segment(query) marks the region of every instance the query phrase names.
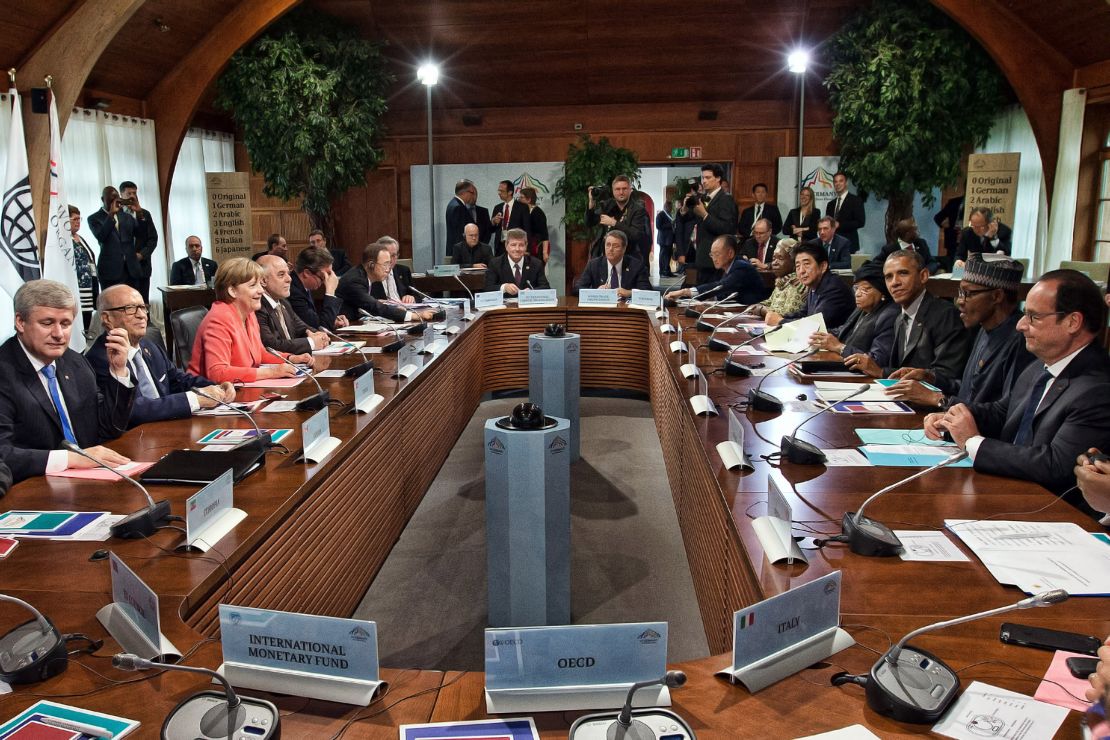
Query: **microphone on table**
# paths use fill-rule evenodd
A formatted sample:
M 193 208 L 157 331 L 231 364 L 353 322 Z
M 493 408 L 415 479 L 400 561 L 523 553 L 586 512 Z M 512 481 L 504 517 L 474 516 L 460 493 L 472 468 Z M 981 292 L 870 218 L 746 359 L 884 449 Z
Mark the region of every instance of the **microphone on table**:
M 717 306 L 730 300 L 736 297 L 739 293 L 735 291 L 724 298 L 710 304 L 698 314 L 698 320 L 695 325 L 695 331 L 712 331 L 715 327 L 704 320 L 702 317 L 711 310 Z
M 634 695 L 640 689 L 662 684 L 673 689 L 685 684 L 688 678 L 683 671 L 667 671 L 664 676 L 656 679 L 635 683 L 630 687 L 624 704 L 614 720 L 612 714 L 599 714 L 581 717 L 570 727 L 569 740 L 588 740 L 608 738 L 612 740 L 655 740 L 658 736 L 651 724 L 678 725 L 663 737 L 678 740 L 695 739 L 694 732 L 684 720 L 672 711 L 660 708 L 633 711 L 632 706 Z
M 707 341 L 706 345 L 710 350 L 717 351 L 730 351 L 734 348 L 728 343 L 723 340 L 716 338 L 717 332 L 729 324 L 744 317 L 743 311 L 728 317 L 714 327 Z M 740 308 L 747 308 L 746 305 Z
M 296 411 L 317 411 L 327 406 L 331 399 L 330 394 L 324 390 L 318 381 L 310 370 L 303 372 L 304 375 L 307 375 L 317 387 L 318 392 L 298 401 L 295 407 Z M 273 348 L 267 347 L 265 349 L 272 354 L 280 358 L 284 363 L 289 365 L 297 371 L 299 376 L 302 372 L 297 365 L 278 353 Z
M 161 735 L 165 738 L 190 738 L 205 739 L 247 737 L 263 740 L 280 737 L 280 714 L 275 705 L 268 701 L 252 697 L 240 697 L 220 673 L 206 668 L 173 664 L 154 663 L 129 653 L 118 653 L 111 660 L 115 668 L 126 671 L 162 670 L 179 671 L 203 675 L 222 684 L 223 692 L 212 690 L 201 691 L 179 703 L 164 721 Z
M 846 512 L 842 519 L 842 533 L 826 540 L 818 540 L 817 544 L 822 545 L 828 542 L 847 542 L 852 552 L 860 555 L 885 557 L 899 554 L 902 550 L 902 544 L 893 531 L 880 522 L 863 516 L 863 512 L 867 505 L 885 493 L 936 470 L 959 462 L 969 456 L 966 450 L 960 450 L 935 464 L 881 489 L 867 498 L 855 513 Z
M 770 375 L 791 366 L 804 359 L 820 351 L 818 347 L 807 352 L 795 359 L 764 375 L 757 387 L 748 391 L 749 407 L 760 411 L 773 412 L 781 412 L 784 404 L 775 396 L 761 391 L 761 387 Z M 763 336 L 772 333 L 767 331 Z
M 109 471 L 133 485 L 142 493 L 147 502 L 147 507 L 131 513 L 110 527 L 110 535 L 125 539 L 135 539 L 153 534 L 159 527 L 165 525 L 170 519 L 170 504 L 168 500 L 155 502 L 146 489 L 141 483 L 97 459 L 75 444 L 63 438 L 62 445 L 69 451 L 93 462 L 99 467 Z
M 251 414 L 244 409 L 209 394 L 200 388 L 192 388 L 192 392 L 204 397 L 245 417 L 255 429 L 255 438 L 240 445 L 238 449 L 254 449 L 258 454 L 255 462 L 261 459 L 268 449 L 275 446 L 269 432 L 263 433 L 261 429 Z
M 796 436 L 801 427 L 810 421 L 833 408 L 835 404 L 829 403 L 823 408 L 800 423 L 791 435 L 785 435 L 781 438 L 780 445 L 782 456 L 792 463 L 806 465 L 824 464 L 827 460 L 825 453 L 809 442 L 798 440 Z M 869 390 L 870 384 L 860 384 L 853 392 L 838 402 L 845 402 Z
M 32 613 L 35 618 L 23 623 L 0 637 L 0 680 L 10 684 L 27 684 L 42 681 L 64 672 L 68 666 L 68 657 L 66 641 L 51 621 L 35 608 L 25 601 L 5 594 L 0 594 L 0 601 L 20 606 Z
M 471 311 L 464 311 L 463 321 L 472 320 L 466 317 L 470 314 L 473 309 L 475 300 L 473 292 L 472 292 L 461 278 L 459 274 L 455 273 L 453 276 L 456 281 L 462 286 L 469 296 L 471 302 L 470 307 Z
M 724 287 L 723 283 L 716 287 L 699 294 L 692 299 L 696 301 L 717 292 Z M 701 319 L 701 313 L 692 307 L 687 307 L 684 312 L 684 315 L 689 318 Z
M 393 354 L 398 352 L 405 344 L 404 340 L 397 329 L 392 323 L 381 317 L 373 315 L 363 309 L 359 308 L 358 310 L 361 315 L 368 319 L 382 323 L 394 332 L 396 339 L 395 341 L 382 347 L 382 352 L 388 354 Z
M 321 330 L 332 338 L 337 340 L 341 343 L 355 350 L 355 345 L 348 340 L 342 337 L 322 324 L 321 323 L 320 330 Z
M 685 275 L 674 283 L 661 290 L 661 294 L 664 296 L 670 292 L 680 287 L 685 281 Z M 664 297 L 663 302 L 664 307 L 667 308 L 675 307 L 678 303 L 673 299 L 667 299 Z
M 348 378 L 353 377 L 358 377 L 365 373 L 374 369 L 374 364 L 372 360 L 366 360 L 364 355 L 360 352 L 360 354 L 364 361 L 345 369 L 343 375 Z M 358 350 L 353 343 L 341 337 L 341 336 L 321 325 L 321 329 L 327 334 L 345 344 L 353 349 Z
M 878 659 L 867 675 L 836 674 L 831 680 L 834 686 L 852 683 L 864 686 L 868 706 L 879 714 L 901 721 L 920 724 L 933 723 L 941 717 L 958 694 L 960 683 L 957 673 L 930 652 L 907 645 L 909 640 L 924 633 L 1015 610 L 1054 605 L 1067 600 L 1070 596 L 1066 590 L 1058 589 L 1041 593 L 1009 605 L 933 624 L 910 632 Z
M 755 335 L 735 346 L 727 345 L 727 353 L 723 368 L 726 376 L 743 377 L 750 377 L 752 373 L 750 368 L 744 364 L 738 363 L 733 360 L 733 353 L 737 350 L 750 344 L 761 338 L 765 337 L 776 332 L 783 328 L 783 324 L 779 324 L 768 331 Z
M 455 306 L 455 305 L 434 297 L 410 285 L 410 290 L 416 293 L 425 300 L 438 305 L 444 307 L 436 311 L 436 315 L 433 317 L 433 321 L 441 320 L 446 318 L 446 308 Z

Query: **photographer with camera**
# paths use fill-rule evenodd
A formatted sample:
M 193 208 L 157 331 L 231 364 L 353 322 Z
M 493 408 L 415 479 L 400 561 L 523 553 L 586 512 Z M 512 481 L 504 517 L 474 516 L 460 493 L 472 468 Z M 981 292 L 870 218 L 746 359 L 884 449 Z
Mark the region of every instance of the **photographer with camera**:
M 91 231 L 98 241 L 100 247 L 97 262 L 97 272 L 102 291 L 115 284 L 125 283 L 136 289 L 141 287 L 144 273 L 135 236 L 137 227 L 135 218 L 124 209 L 119 192 L 115 187 L 107 186 L 102 191 L 103 207 L 89 216 L 87 220 Z
M 625 175 L 618 175 L 612 181 L 611 190 L 603 185 L 588 188 L 589 199 L 586 216 L 586 226 L 591 227 L 600 224 L 604 227 L 604 231 L 591 247 L 590 256 L 595 257 L 602 255 L 605 234 L 614 229 L 618 229 L 626 235 L 630 251 L 641 259 L 642 263 L 648 266 L 651 252 L 650 233 L 647 213 L 643 203 L 632 195 L 631 179 Z
M 701 181 L 701 191 L 687 196 L 680 211 L 685 211 L 685 219 L 694 221 L 695 262 L 698 284 L 708 283 L 715 278 L 716 270 L 709 251 L 717 237 L 724 235 L 735 235 L 739 216 L 737 204 L 730 194 L 724 191 L 721 185 L 725 173 L 720 164 L 702 164 Z

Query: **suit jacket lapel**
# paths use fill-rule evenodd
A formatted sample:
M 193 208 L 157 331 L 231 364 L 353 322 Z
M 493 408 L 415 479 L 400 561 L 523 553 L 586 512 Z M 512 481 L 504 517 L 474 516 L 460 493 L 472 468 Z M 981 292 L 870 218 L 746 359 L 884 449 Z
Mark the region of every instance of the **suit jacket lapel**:
M 28 392 L 42 408 L 60 433 L 62 430 L 59 414 L 37 374 L 25 356 L 17 356 L 16 360 L 24 377 L 24 383 Z M 66 385 L 62 383 L 63 367 L 59 361 L 56 365 L 57 377 L 67 408 L 74 408 L 74 403 L 65 392 Z M 20 347 L 14 348 L 22 355 Z

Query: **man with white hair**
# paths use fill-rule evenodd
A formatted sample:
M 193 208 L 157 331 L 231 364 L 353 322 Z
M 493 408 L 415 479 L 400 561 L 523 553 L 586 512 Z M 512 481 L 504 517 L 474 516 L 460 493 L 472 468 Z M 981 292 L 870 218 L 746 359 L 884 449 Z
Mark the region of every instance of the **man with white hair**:
M 255 313 L 258 320 L 260 336 L 264 346 L 293 354 L 308 353 L 328 346 L 330 340 L 326 332 L 313 330 L 296 313 L 289 301 L 292 279 L 288 264 L 283 258 L 265 254 L 256 261 L 265 271 L 262 283 L 264 290 L 260 307 Z
M 412 277 L 412 272 L 407 266 L 399 264 L 399 244 L 397 240 L 387 235 L 379 238 L 377 243 L 386 248 L 391 259 L 392 264 L 384 279 L 374 283 L 371 287 L 371 295 L 378 300 L 385 300 L 398 301 L 404 303 L 416 303 L 416 293 L 411 289 Z
M 0 457 L 10 467 L 14 481 L 66 469 L 95 467 L 93 462 L 62 447 L 66 441 L 112 467 L 129 462 L 128 458 L 100 445 L 105 441 L 116 438 L 126 430 L 135 390 L 127 362 L 129 341 L 123 328 L 111 329 L 104 340 L 109 369 L 108 378 L 99 380 L 84 356 L 68 348 L 77 308 L 75 297 L 65 285 L 51 280 L 33 280 L 21 286 L 14 297 L 15 335 L 0 345 Z

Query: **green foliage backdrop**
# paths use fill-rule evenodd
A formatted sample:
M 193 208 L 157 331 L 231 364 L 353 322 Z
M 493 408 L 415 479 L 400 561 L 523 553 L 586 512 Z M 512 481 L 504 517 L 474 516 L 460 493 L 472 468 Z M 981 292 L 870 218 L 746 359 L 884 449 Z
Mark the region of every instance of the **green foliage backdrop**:
M 969 35 L 926 0 L 877 0 L 833 37 L 828 52 L 830 71 L 825 80 L 834 114 L 833 133 L 840 146 L 840 166 L 860 189 L 889 200 L 886 233 L 899 218 L 911 216 L 914 192 L 922 193 L 931 207 L 933 188 L 952 186 L 960 176 L 960 161 L 967 148 L 984 144 L 999 109 L 1007 103 L 1005 83 L 993 61 Z
M 365 41 L 338 20 L 305 6 L 291 12 L 255 41 L 235 54 L 218 83 L 217 104 L 231 112 L 240 129 L 254 169 L 265 177 L 265 194 L 284 200 L 303 196 L 304 208 L 316 226 L 330 233 L 330 200 L 348 188 L 365 183 L 365 172 L 379 164 L 383 154 L 374 144 L 384 129 L 380 121 L 386 110 L 386 95 L 393 78 L 382 55 L 382 45 Z
M 615 175 L 624 174 L 629 176 L 635 186 L 639 182 L 640 170 L 637 155 L 631 150 L 613 146 L 605 136 L 594 142 L 588 134 L 582 134 L 578 141 L 569 146 L 564 166 L 564 175 L 557 180 L 552 197 L 565 203 L 565 213 L 563 221 L 568 226 L 568 235 L 575 239 L 588 239 L 591 235 L 585 225 L 585 213 L 588 203 L 587 189 L 591 186 L 610 184 Z

